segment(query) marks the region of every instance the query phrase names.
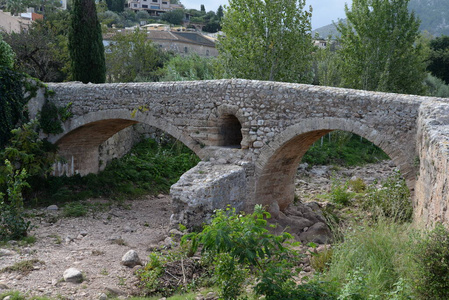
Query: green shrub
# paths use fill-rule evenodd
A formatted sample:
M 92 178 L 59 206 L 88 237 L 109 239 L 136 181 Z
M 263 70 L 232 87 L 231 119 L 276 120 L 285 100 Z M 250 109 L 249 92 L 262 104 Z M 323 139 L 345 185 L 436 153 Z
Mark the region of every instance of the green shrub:
M 190 241 L 193 254 L 197 248 L 201 247 L 203 255 L 210 256 L 220 290 L 220 296 L 224 299 L 236 299 L 241 295 L 244 286 L 251 279 L 255 281 L 254 292 L 260 296 L 264 295 L 267 300 L 282 299 L 332 299 L 331 295 L 317 285 L 297 285 L 293 277 L 295 273 L 294 268 L 297 264 L 300 257 L 298 253 L 290 248 L 288 241 L 292 238 L 290 234 L 286 233 L 275 235 L 269 233 L 266 219 L 271 215 L 257 204 L 252 214 L 237 213 L 233 207 L 225 210 L 217 210 L 211 224 L 205 226 L 202 232 L 185 235 L 182 242 Z
M 449 232 L 443 225 L 438 224 L 435 228 L 422 238 L 417 245 L 415 259 L 417 263 L 417 277 L 414 286 L 418 294 L 420 299 L 449 299 Z
M 5 179 L 7 188 L 7 193 L 6 195 L 0 192 L 0 240 L 20 239 L 27 236 L 28 231 L 31 227 L 30 222 L 25 220 L 23 216 L 23 202 L 22 191 L 24 187 L 29 187 L 28 183 L 25 181 L 28 176 L 26 170 L 14 171 L 11 163 L 7 160 L 5 160 L 6 175 Z
M 410 221 L 412 218 L 413 210 L 410 197 L 410 192 L 405 181 L 401 176 L 399 172 L 396 173 L 381 182 L 381 189 L 377 188 L 375 184 L 369 187 L 366 196 L 363 200 L 362 207 L 365 210 L 372 212 L 374 217 L 384 216 L 392 219 L 396 221 Z
M 14 64 L 15 54 L 10 45 L 3 41 L 2 35 L 0 33 L 0 67 L 4 67 L 13 68 Z
M 349 191 L 348 190 L 348 182 L 343 183 L 339 180 L 335 178 L 333 180 L 332 178 L 331 189 L 329 195 L 332 202 L 339 205 L 346 206 L 349 204 L 351 200 L 354 195 L 355 194 Z
M 366 183 L 360 178 L 356 178 L 356 179 L 348 181 L 348 187 L 352 189 L 353 191 L 357 193 L 361 193 L 365 191 L 367 187 Z

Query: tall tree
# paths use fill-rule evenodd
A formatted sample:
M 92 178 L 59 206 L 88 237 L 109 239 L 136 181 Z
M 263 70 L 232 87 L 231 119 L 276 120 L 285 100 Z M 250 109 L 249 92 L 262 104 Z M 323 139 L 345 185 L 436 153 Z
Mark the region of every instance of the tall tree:
M 201 12 L 205 14 L 206 13 L 205 6 L 202 4 L 201 3 L 200 10 Z
M 223 17 L 224 13 L 222 5 L 220 5 L 217 10 L 216 14 L 218 21 L 222 21 L 221 20 Z
M 311 65 L 312 42 L 311 33 L 311 9 L 304 11 L 305 0 L 278 0 L 274 1 L 254 0 L 230 0 L 222 21 L 222 30 L 224 34 L 219 41 L 218 47 L 221 59 L 230 76 L 239 78 L 296 82 L 311 82 L 312 78 Z
M 340 41 L 341 47 L 339 52 L 343 61 L 341 74 L 343 86 L 352 88 L 377 91 L 393 92 L 415 94 L 422 94 L 424 90 L 423 81 L 426 76 L 423 49 L 415 43 L 419 37 L 419 21 L 414 14 L 409 12 L 408 7 L 409 0 L 353 0 L 351 9 L 345 6 L 347 24 L 341 23 L 337 24 L 337 28 L 341 35 Z
M 90 82 L 95 83 L 101 83 L 105 82 L 105 73 L 106 69 L 105 64 L 104 48 L 100 24 L 97 18 L 95 2 L 92 0 L 74 0 L 71 21 L 71 26 L 69 34 L 69 50 L 72 63 L 72 79 L 86 83 Z
M 183 21 L 185 17 L 185 14 L 183 9 L 177 9 L 170 11 L 166 12 L 162 15 L 161 19 L 175 25 L 182 25 Z
M 434 39 L 430 41 L 430 48 L 431 50 L 429 60 L 428 70 L 435 76 L 445 81 L 446 84 L 449 84 L 449 36 L 442 36 Z

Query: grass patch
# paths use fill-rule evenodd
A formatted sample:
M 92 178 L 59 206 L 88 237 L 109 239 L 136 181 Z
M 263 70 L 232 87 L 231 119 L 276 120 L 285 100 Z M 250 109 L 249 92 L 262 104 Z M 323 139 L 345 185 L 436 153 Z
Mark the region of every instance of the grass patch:
M 1 270 L 2 273 L 6 273 L 17 272 L 23 275 L 27 275 L 28 274 L 32 271 L 34 270 L 34 266 L 38 264 L 43 264 L 45 263 L 37 259 L 30 259 L 32 260 L 28 260 L 17 262 L 14 265 L 6 267 L 2 269 Z
M 374 224 L 364 224 L 347 231 L 345 235 L 345 241 L 335 246 L 333 250 L 331 263 L 328 271 L 324 274 L 324 279 L 335 284 L 340 295 L 347 295 L 352 294 L 354 297 L 340 299 L 389 299 L 388 294 L 394 291 L 399 281 L 403 285 L 411 283 L 403 279 L 409 279 L 409 275 L 413 269 L 413 262 L 411 258 L 413 252 L 410 235 L 413 230 L 409 223 L 399 224 L 387 219 L 383 219 Z
M 79 217 L 87 215 L 88 209 L 83 203 L 79 202 L 72 202 L 65 204 L 63 208 L 63 216 L 66 217 Z
M 125 198 L 141 196 L 147 194 L 153 194 L 168 193 L 171 185 L 178 181 L 180 176 L 199 162 L 199 158 L 189 149 L 179 142 L 159 144 L 150 138 L 135 145 L 130 152 L 122 158 L 113 160 L 100 174 L 90 174 L 86 176 L 58 177 L 50 177 L 37 188 L 37 205 L 61 203 L 102 197 L 121 200 Z M 84 209 L 79 206 L 73 205 L 70 209 L 70 214 L 82 214 Z
M 24 295 L 17 291 L 11 291 L 7 292 L 0 294 L 0 299 L 4 299 L 5 297 L 10 296 L 10 300 L 52 300 L 52 299 L 45 297 L 38 297 L 36 296 L 28 297 Z

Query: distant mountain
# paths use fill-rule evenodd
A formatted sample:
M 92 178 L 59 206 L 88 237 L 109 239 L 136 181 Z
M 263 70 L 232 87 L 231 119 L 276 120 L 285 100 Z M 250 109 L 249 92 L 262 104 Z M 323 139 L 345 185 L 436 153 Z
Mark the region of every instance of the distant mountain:
M 415 12 L 421 21 L 420 29 L 423 31 L 427 31 L 435 36 L 445 35 L 449 35 L 449 0 L 411 0 L 409 4 L 409 9 Z M 331 35 L 334 37 L 340 36 L 333 23 L 312 31 L 312 35 L 314 38 L 316 33 L 322 38 L 326 38 Z M 345 18 L 341 21 L 345 22 Z
M 316 37 L 316 33 L 320 38 L 328 39 L 327 38 L 331 36 L 332 38 L 339 37 L 340 35 L 336 28 L 336 27 L 333 22 L 332 24 L 327 25 L 319 28 L 312 31 L 312 37 Z M 337 22 L 342 22 L 346 23 L 346 19 L 342 19 Z
M 413 11 L 415 11 L 416 15 L 421 19 L 421 30 L 425 30 L 436 36 L 445 35 L 449 35 L 449 0 L 411 0 L 409 4 L 409 8 Z

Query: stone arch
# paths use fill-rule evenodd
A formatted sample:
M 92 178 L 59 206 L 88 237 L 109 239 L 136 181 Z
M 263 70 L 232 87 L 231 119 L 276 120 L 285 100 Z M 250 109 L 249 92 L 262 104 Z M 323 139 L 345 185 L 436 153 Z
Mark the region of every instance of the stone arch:
M 64 170 L 69 175 L 73 175 L 77 173 L 84 175 L 91 173 L 97 173 L 99 169 L 98 160 L 98 146 L 116 133 L 125 128 L 138 123 L 143 123 L 159 129 L 169 134 L 187 146 L 197 155 L 202 159 L 204 158 L 203 151 L 198 143 L 188 135 L 166 121 L 160 118 L 156 118 L 147 112 L 137 112 L 135 116 L 131 116 L 131 111 L 126 110 L 113 110 L 93 112 L 70 120 L 64 123 L 64 132 L 58 135 L 49 137 L 49 141 L 55 143 L 59 146 L 59 151 L 60 155 L 68 160 L 69 170 Z
M 413 195 L 416 176 L 416 172 L 412 163 L 414 153 L 407 153 L 403 152 L 401 145 L 397 143 L 394 137 L 376 130 L 358 121 L 348 119 L 334 118 L 314 118 L 305 120 L 289 127 L 282 132 L 271 142 L 267 145 L 261 148 L 261 153 L 256 163 L 256 171 L 255 202 L 265 205 L 272 205 L 276 200 L 281 210 L 286 208 L 294 199 L 294 178 L 298 164 L 303 156 L 314 142 L 327 133 L 336 130 L 341 130 L 351 132 L 361 136 L 372 142 L 390 156 L 393 161 L 400 170 L 407 183 L 408 186 Z
M 216 145 L 219 146 L 229 147 L 242 148 L 243 135 L 242 130 L 242 125 L 241 121 L 242 117 L 239 110 L 237 106 L 229 105 L 221 105 L 218 109 L 218 119 L 216 124 L 217 128 L 217 134 Z

